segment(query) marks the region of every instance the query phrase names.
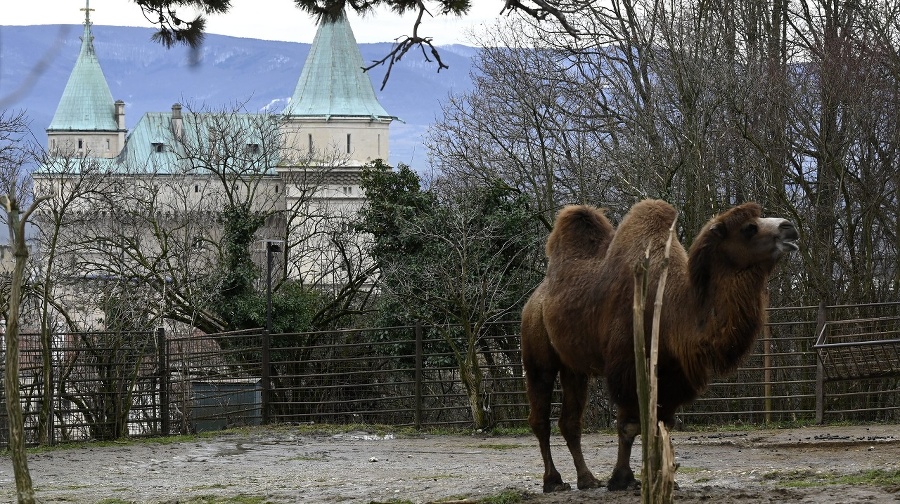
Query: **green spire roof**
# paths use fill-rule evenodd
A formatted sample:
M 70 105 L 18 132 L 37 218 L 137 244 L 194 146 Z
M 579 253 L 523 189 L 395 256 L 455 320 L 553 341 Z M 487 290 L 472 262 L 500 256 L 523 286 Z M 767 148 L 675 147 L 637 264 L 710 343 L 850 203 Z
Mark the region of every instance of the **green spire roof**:
M 105 131 L 117 131 L 114 101 L 94 50 L 90 18 L 90 7 L 83 9 L 86 13 L 80 53 L 68 81 L 48 130 Z
M 362 71 L 363 61 L 353 33 L 345 14 L 333 22 L 324 21 L 320 24 L 291 101 L 285 109 L 284 114 L 290 116 L 321 117 L 328 119 L 334 117 L 367 117 L 385 119 L 396 119 L 388 114 L 378 101 L 368 75 Z

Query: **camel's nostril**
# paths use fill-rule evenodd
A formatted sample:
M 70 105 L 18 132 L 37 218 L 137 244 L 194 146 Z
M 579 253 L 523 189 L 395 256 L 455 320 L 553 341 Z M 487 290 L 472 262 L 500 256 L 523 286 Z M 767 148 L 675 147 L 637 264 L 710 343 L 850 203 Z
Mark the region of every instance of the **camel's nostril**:
M 792 223 L 788 221 L 783 221 L 779 226 L 779 230 L 783 238 L 790 241 L 795 240 L 799 238 L 799 234 L 796 227 Z

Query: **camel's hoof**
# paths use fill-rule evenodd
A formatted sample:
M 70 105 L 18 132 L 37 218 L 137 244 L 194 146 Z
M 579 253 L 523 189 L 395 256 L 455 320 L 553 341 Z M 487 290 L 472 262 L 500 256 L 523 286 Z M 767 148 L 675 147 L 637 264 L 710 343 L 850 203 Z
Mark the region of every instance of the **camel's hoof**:
M 567 491 L 571 490 L 571 485 L 567 483 L 561 482 L 556 483 L 545 483 L 543 486 L 543 492 L 546 493 L 558 492 L 563 491 Z
M 607 484 L 607 489 L 610 491 L 636 490 L 640 489 L 640 481 L 636 480 L 633 476 L 630 478 L 618 478 L 614 477 L 609 480 Z
M 576 487 L 580 490 L 592 489 L 604 487 L 605 483 L 598 480 L 595 477 L 591 476 L 588 478 L 580 478 Z

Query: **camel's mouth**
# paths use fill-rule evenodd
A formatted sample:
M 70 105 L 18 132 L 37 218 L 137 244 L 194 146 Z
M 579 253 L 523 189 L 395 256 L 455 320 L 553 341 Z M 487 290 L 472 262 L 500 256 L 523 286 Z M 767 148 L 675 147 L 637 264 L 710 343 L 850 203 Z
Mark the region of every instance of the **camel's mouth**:
M 796 227 L 791 222 L 784 220 L 779 226 L 780 244 L 779 248 L 784 252 L 792 252 L 799 251 L 800 248 L 797 242 L 800 237 Z
M 799 251 L 800 249 L 796 239 L 791 239 L 789 240 L 783 240 L 781 243 L 783 249 L 788 252 L 792 252 Z

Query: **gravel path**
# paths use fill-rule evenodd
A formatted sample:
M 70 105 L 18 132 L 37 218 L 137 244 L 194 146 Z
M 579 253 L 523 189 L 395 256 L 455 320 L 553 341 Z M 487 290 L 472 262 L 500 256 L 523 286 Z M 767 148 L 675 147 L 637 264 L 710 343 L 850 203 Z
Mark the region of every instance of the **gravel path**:
M 240 495 L 264 497 L 271 503 L 376 503 L 403 502 L 426 503 L 444 500 L 476 500 L 508 490 L 525 493 L 525 502 L 545 504 L 595 502 L 640 503 L 635 492 L 573 491 L 547 495 L 540 494 L 542 466 L 534 437 L 460 436 L 384 436 L 361 431 L 341 434 L 308 434 L 294 428 L 282 427 L 226 433 L 178 443 L 132 442 L 104 446 L 86 445 L 32 454 L 28 459 L 39 501 L 94 504 L 105 499 L 139 503 L 175 503 L 208 496 L 234 497 Z M 754 502 L 877 503 L 900 502 L 900 488 L 892 486 L 834 484 L 837 476 L 872 470 L 900 472 L 900 426 L 880 425 L 709 433 L 675 432 L 673 437 L 679 464 L 677 502 L 749 503 Z M 585 456 L 599 478 L 607 477 L 615 460 L 616 438 L 608 434 L 589 434 L 584 439 Z M 14 502 L 13 477 L 8 453 L 0 463 L 0 502 Z M 553 437 L 554 458 L 565 479 L 574 480 L 574 469 L 561 437 Z M 811 481 L 825 477 L 830 484 L 785 486 L 787 480 Z M 635 445 L 633 464 L 637 468 L 640 447 Z

